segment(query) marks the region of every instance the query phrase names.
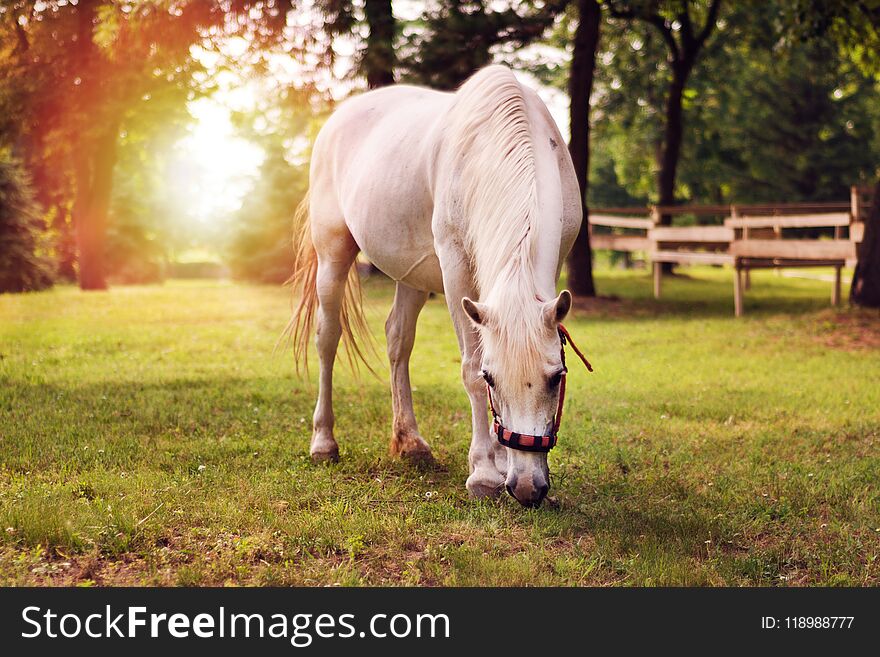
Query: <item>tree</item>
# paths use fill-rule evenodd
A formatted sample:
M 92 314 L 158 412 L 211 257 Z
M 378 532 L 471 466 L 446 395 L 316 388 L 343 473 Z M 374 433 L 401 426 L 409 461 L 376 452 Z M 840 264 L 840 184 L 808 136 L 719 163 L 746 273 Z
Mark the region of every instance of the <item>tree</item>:
M 861 0 L 857 2 L 838 2 L 834 0 L 796 0 L 786 7 L 785 17 L 793 37 L 808 41 L 823 41 L 837 48 L 843 53 L 866 74 L 880 82 L 880 2 L 876 0 Z M 877 182 L 874 188 L 873 206 L 865 225 L 865 231 L 858 255 L 858 261 L 851 284 L 850 299 L 853 304 L 866 307 L 880 308 L 880 166 L 875 173 Z
M 873 190 L 873 203 L 870 213 L 865 222 L 865 231 L 858 255 L 858 260 L 854 273 L 850 293 L 850 299 L 853 304 L 864 307 L 880 308 L 880 174 L 878 174 L 878 180 Z
M 19 164 L 0 151 L 0 292 L 19 292 L 39 290 L 51 286 L 53 281 L 52 265 L 46 256 L 44 227 L 40 226 L 41 212 L 33 197 L 27 175 Z
M 292 236 L 291 212 L 305 196 L 308 176 L 306 168 L 292 166 L 285 158 L 283 149 L 278 141 L 265 143 L 267 153 L 254 187 L 246 197 L 242 207 L 235 217 L 234 237 L 227 254 L 233 275 L 237 278 L 259 282 L 280 284 L 289 279 L 294 267 L 294 254 L 290 247 Z
M 855 3 L 837 3 L 826 0 L 802 0 L 794 4 L 794 25 L 807 38 L 819 38 L 829 40 L 845 51 L 864 72 L 880 81 L 880 3 L 876 0 L 867 0 Z M 853 304 L 865 307 L 880 308 L 880 166 L 876 171 L 877 181 L 874 189 L 872 209 L 866 221 L 865 231 L 858 255 L 858 261 L 851 284 L 850 299 Z
M 408 45 L 410 53 L 405 62 L 407 81 L 443 90 L 453 90 L 479 69 L 493 61 L 492 49 L 504 45 L 514 48 L 521 48 L 539 39 L 560 13 L 564 10 L 571 0 L 548 0 L 541 5 L 523 2 L 500 8 L 483 0 L 442 0 L 436 6 L 425 11 L 421 21 L 425 28 L 415 32 Z
M 136 111 L 151 99 L 158 87 L 191 87 L 193 71 L 200 67 L 190 57 L 189 49 L 203 27 L 224 19 L 224 14 L 212 3 L 192 2 L 172 7 L 161 3 L 122 3 L 82 0 L 75 5 L 65 2 L 16 2 L 11 6 L 20 45 L 13 70 L 17 84 L 26 90 L 20 98 L 17 135 L 27 140 L 22 144 L 30 159 L 49 158 L 53 172 L 39 179 L 41 183 L 58 185 L 75 227 L 79 282 L 83 289 L 105 289 L 104 253 L 119 135 Z M 44 93 L 52 102 L 42 101 Z
M 169 90 L 180 92 L 174 98 L 181 109 L 200 92 L 207 76 L 197 79 L 194 74 L 203 68 L 189 50 L 194 43 L 210 47 L 210 35 L 244 34 L 257 49 L 282 41 L 290 2 L 285 0 L 238 0 L 234 3 L 188 0 L 174 3 L 82 0 L 75 4 L 62 0 L 16 0 L 9 2 L 0 24 L 0 44 L 5 47 L 7 32 L 15 37 L 12 52 L 0 46 L 0 73 L 22 91 L 17 100 L 15 133 L 3 140 L 29 153 L 29 160 L 50 159 L 52 174 L 37 181 L 57 185 L 76 231 L 78 275 L 82 289 L 102 289 L 107 286 L 104 258 L 120 137 L 145 110 L 160 121 L 162 117 L 148 109 L 159 97 L 166 103 Z
M 577 26 L 574 33 L 572 56 L 568 84 L 570 103 L 570 135 L 569 148 L 580 190 L 584 220 L 572 250 L 567 259 L 568 287 L 575 295 L 592 296 L 596 295 L 592 272 L 592 257 L 589 235 L 587 195 L 590 158 L 590 135 L 589 112 L 601 20 L 601 8 L 596 0 L 577 0 Z
M 647 0 L 642 2 L 619 3 L 611 2 L 609 6 L 611 15 L 616 18 L 643 21 L 659 31 L 667 47 L 671 76 L 666 95 L 662 147 L 658 149 L 657 196 L 661 207 L 675 204 L 675 191 L 676 175 L 682 144 L 684 129 L 682 108 L 684 95 L 688 80 L 709 37 L 716 26 L 721 0 L 710 0 L 694 3 L 688 0 L 673 3 Z M 691 9 L 692 3 L 704 9 L 705 18 L 699 28 L 695 27 Z M 662 223 L 671 224 L 671 216 L 663 216 Z
M 316 4 L 320 14 L 320 22 L 312 25 L 310 40 L 319 43 L 323 51 L 320 66 L 328 70 L 336 60 L 336 53 L 333 47 L 335 40 L 340 37 L 354 37 L 360 42 L 355 64 L 349 75 L 362 76 L 370 90 L 394 83 L 397 60 L 395 45 L 397 34 L 397 25 L 393 12 L 392 0 L 364 0 L 362 17 L 358 14 L 353 0 L 321 0 Z M 362 34 L 361 26 L 366 27 L 366 34 Z M 322 35 L 324 40 L 320 43 Z
M 35 199 L 45 214 L 46 229 L 52 232 L 52 242 L 47 246 L 57 264 L 57 277 L 70 281 L 76 281 L 76 251 L 70 213 L 72 182 L 67 167 L 58 164 L 65 161 L 70 147 L 66 140 L 52 138 L 59 130 L 58 117 L 62 115 L 62 108 L 69 106 L 64 62 L 71 59 L 62 57 L 61 50 L 70 45 L 48 37 L 50 33 L 71 33 L 72 13 L 51 13 L 43 20 L 37 20 L 34 2 L 19 1 L 0 5 L 5 12 L 0 23 L 0 147 L 8 147 L 28 173 Z
M 880 144 L 880 86 L 860 72 L 841 51 L 821 42 L 794 39 L 780 17 L 784 3 L 765 2 L 736 5 L 726 10 L 688 83 L 681 103 L 687 128 L 676 177 L 676 198 L 679 202 L 707 204 L 840 200 L 848 197 L 850 184 L 872 177 Z M 656 150 L 662 149 L 664 105 L 669 73 L 665 55 L 666 48 L 657 30 L 647 24 L 612 21 L 605 21 L 595 84 L 591 151 L 597 159 L 590 191 L 593 205 L 639 205 L 658 200 L 653 175 Z
M 368 88 L 372 89 L 393 84 L 395 80 L 394 70 L 396 63 L 396 57 L 394 43 L 396 32 L 396 24 L 392 9 L 392 0 L 365 0 L 364 12 L 369 31 L 361 61 L 360 67 L 366 78 Z

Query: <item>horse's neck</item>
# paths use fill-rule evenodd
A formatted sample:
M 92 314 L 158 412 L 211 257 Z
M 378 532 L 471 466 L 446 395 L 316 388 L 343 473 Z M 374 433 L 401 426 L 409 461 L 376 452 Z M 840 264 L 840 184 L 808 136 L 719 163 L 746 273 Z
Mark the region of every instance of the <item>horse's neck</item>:
M 448 186 L 444 194 L 455 232 L 461 234 L 468 258 L 475 264 L 475 278 L 482 297 L 494 289 L 515 290 L 520 297 L 553 294 L 560 250 L 562 209 L 560 179 L 558 168 L 541 103 L 535 94 L 523 89 L 508 70 L 490 66 L 476 74 L 456 94 L 442 120 L 440 175 Z
M 476 281 L 480 286 L 480 299 L 497 305 L 516 301 L 521 304 L 541 299 L 546 300 L 555 296 L 555 265 L 549 266 L 541 266 L 542 259 L 533 253 L 528 263 L 519 259 L 509 262 L 492 281 Z
M 515 294 L 518 298 L 540 298 L 547 300 L 555 297 L 562 236 L 562 208 L 560 175 L 547 140 L 546 145 L 537 141 L 535 150 L 536 200 L 536 210 L 533 220 L 533 225 L 527 236 L 528 247 L 510 254 L 496 253 L 497 259 L 489 269 L 489 275 L 483 280 L 478 280 L 482 294 L 503 299 L 505 295 Z M 493 235 L 484 236 L 491 244 Z

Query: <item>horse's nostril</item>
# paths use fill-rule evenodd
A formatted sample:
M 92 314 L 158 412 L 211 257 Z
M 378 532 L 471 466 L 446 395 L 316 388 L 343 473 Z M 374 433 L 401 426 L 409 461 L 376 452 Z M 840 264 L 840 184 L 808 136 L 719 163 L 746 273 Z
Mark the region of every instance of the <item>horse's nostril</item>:
M 549 485 L 545 483 L 535 485 L 528 491 L 520 491 L 517 494 L 516 483 L 509 483 L 505 485 L 508 493 L 524 506 L 530 508 L 538 508 L 549 491 Z
M 545 483 L 540 485 L 536 488 L 537 497 L 536 495 L 536 504 L 540 504 L 540 503 L 545 497 L 549 490 L 549 484 Z

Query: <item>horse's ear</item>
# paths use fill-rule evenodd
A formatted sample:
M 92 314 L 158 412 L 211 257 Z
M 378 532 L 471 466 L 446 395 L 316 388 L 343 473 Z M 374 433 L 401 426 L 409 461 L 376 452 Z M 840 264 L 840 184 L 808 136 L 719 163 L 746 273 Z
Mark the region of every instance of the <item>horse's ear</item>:
M 484 325 L 487 318 L 487 309 L 485 305 L 473 301 L 467 297 L 462 297 L 461 304 L 465 312 L 476 325 Z
M 554 328 L 565 319 L 571 308 L 572 302 L 572 294 L 567 290 L 563 290 L 557 298 L 545 304 L 544 311 L 545 319 L 550 326 Z

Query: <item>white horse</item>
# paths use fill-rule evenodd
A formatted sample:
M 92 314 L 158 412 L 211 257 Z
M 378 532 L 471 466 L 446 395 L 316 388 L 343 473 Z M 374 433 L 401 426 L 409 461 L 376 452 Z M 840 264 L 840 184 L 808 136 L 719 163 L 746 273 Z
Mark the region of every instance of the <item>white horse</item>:
M 509 69 L 495 65 L 480 70 L 452 94 L 399 84 L 364 94 L 343 102 L 319 132 L 312 154 L 307 218 L 303 211 L 294 284 L 303 293 L 291 324 L 298 362 L 304 361 L 310 329 L 317 314 L 316 344 L 320 362 L 319 392 L 314 416 L 310 452 L 315 461 L 338 459 L 338 446 L 333 434 L 332 373 L 340 337 L 356 349 L 352 332 L 364 325 L 354 262 L 359 251 L 397 283 L 392 310 L 386 322 L 387 349 L 391 368 L 393 415 L 392 454 L 419 461 L 432 459 L 429 445 L 419 433 L 414 413 L 408 368 L 418 316 L 430 292 L 444 293 L 461 350 L 461 375 L 471 404 L 472 428 L 467 489 L 475 497 L 496 495 L 505 487 L 522 505 L 537 506 L 550 488 L 546 450 L 528 450 L 527 439 L 546 442 L 554 426 L 564 369 L 557 326 L 570 309 L 571 296 L 566 290 L 556 296 L 557 276 L 583 221 L 580 197 L 571 159 L 553 119 L 536 93 L 520 84 Z M 499 422 L 502 417 L 508 441 L 497 441 L 487 423 L 487 383 Z

